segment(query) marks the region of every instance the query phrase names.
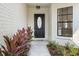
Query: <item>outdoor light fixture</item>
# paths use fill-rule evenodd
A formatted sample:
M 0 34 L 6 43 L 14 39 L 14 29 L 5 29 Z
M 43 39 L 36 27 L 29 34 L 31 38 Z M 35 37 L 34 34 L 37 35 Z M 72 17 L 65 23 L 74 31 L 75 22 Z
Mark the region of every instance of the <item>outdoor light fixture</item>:
M 36 6 L 36 9 L 40 9 L 40 6 Z

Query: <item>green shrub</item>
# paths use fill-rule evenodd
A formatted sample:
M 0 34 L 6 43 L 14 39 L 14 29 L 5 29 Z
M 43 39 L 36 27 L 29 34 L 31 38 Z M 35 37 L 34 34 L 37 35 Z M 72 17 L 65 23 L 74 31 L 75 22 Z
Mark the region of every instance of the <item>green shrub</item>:
M 59 48 L 59 44 L 56 42 L 54 41 L 50 44 L 53 46 L 50 46 L 54 49 L 55 49 Z
M 58 55 L 59 56 L 63 55 L 63 47 L 58 44 L 57 42 L 53 41 L 54 42 L 49 42 L 49 44 L 47 46 L 51 48 L 52 49 L 54 50 L 51 51 L 53 55 Z
M 71 48 L 71 52 L 70 55 L 72 56 L 76 56 L 78 52 L 78 48 Z
M 51 51 L 50 51 L 52 55 L 63 56 L 76 56 L 78 53 L 78 48 L 74 48 L 74 45 L 69 43 L 69 42 L 64 45 L 66 46 L 60 46 L 57 42 L 53 41 L 51 44 L 51 41 L 48 45 L 49 48 L 50 46 Z

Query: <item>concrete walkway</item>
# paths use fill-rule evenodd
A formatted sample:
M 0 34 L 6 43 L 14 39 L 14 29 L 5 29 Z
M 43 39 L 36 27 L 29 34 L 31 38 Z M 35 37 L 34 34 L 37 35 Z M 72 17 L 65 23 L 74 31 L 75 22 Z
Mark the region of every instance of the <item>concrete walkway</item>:
M 49 52 L 46 46 L 48 42 L 46 41 L 32 41 L 31 44 L 31 46 L 29 54 L 31 56 L 50 56 Z

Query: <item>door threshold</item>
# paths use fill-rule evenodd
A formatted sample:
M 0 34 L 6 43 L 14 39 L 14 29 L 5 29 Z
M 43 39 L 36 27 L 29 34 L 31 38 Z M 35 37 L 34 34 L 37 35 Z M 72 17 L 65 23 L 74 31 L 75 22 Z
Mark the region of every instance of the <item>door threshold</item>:
M 33 41 L 49 41 L 47 40 L 30 40 Z

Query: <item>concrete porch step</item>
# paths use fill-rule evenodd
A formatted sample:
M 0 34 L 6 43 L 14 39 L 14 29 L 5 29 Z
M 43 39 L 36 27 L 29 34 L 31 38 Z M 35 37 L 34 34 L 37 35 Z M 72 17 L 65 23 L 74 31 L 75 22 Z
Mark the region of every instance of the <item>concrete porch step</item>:
M 32 41 L 31 43 L 31 47 L 29 52 L 29 56 L 50 56 L 49 52 L 46 46 L 48 42 L 46 41 Z

